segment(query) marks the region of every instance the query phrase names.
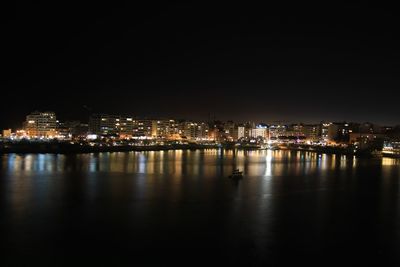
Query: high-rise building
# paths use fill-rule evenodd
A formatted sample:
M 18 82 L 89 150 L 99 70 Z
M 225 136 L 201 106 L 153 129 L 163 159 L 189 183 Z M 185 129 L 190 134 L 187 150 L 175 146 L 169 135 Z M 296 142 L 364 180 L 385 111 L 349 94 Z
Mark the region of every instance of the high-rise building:
M 90 117 L 89 124 L 89 129 L 90 133 L 100 135 L 118 135 L 121 137 L 132 137 L 137 129 L 137 121 L 131 117 L 127 117 L 118 115 L 98 114 L 94 114 Z
M 329 140 L 329 127 L 331 123 L 321 122 L 320 127 L 321 131 L 320 129 L 321 140 L 325 142 L 328 142 Z
M 261 125 L 257 125 L 256 128 L 252 129 L 251 132 L 251 137 L 256 138 L 261 137 L 265 139 L 268 139 L 268 127 L 266 126 Z
M 123 117 L 121 116 L 117 126 L 118 131 L 121 138 L 128 138 L 133 137 L 135 129 L 137 128 L 137 121 L 131 117 Z
M 245 126 L 239 126 L 237 129 L 238 135 L 238 139 L 244 138 L 247 137 L 246 134 L 246 130 Z
M 24 124 L 24 127 L 27 134 L 30 138 L 52 137 L 56 136 L 57 132 L 56 131 L 57 125 L 56 114 L 53 112 L 42 112 L 36 111 L 26 116 L 26 120 Z
M 291 125 L 290 130 L 291 128 L 292 135 L 297 136 L 304 135 L 304 126 L 305 128 L 304 124 L 300 123 L 301 124 L 297 124 Z
M 226 139 L 229 140 L 237 140 L 238 138 L 238 134 L 236 129 L 235 128 L 235 123 L 232 121 L 227 121 L 223 126 L 223 131 Z
M 141 120 L 137 120 L 137 127 L 136 127 L 134 135 L 137 137 L 146 138 L 152 138 L 155 131 L 152 129 L 154 128 L 153 121 L 148 119 L 139 119 Z
M 277 138 L 288 135 L 287 134 L 287 128 L 289 128 L 285 125 L 277 124 L 279 125 L 270 125 L 269 130 L 269 137 L 272 138 Z
M 178 124 L 175 120 L 171 119 L 161 119 L 159 120 L 153 120 L 152 123 L 152 134 L 154 137 L 161 138 L 170 138 L 177 135 L 179 133 L 179 129 Z
M 350 138 L 350 133 L 352 133 L 356 127 L 358 129 L 358 125 L 351 124 L 346 122 L 333 122 L 335 123 L 330 123 L 328 129 L 328 141 L 333 142 L 348 143 Z
M 89 122 L 89 129 L 90 133 L 100 135 L 115 135 L 119 134 L 120 119 L 119 115 L 98 114 L 94 114 L 90 117 Z
M 316 141 L 320 140 L 320 125 L 318 124 L 305 124 L 307 125 L 303 125 L 302 132 L 306 139 L 312 141 Z
M 192 140 L 201 140 L 208 139 L 209 137 L 209 127 L 207 123 L 183 122 L 184 129 L 183 130 L 183 134 L 187 139 Z

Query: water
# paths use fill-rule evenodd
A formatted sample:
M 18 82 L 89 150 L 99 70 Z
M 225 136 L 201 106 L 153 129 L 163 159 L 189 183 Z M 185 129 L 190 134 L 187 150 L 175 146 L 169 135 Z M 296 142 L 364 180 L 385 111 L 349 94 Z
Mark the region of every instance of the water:
M 212 265 L 269 266 L 303 265 L 328 266 L 400 266 L 400 202 L 399 185 L 400 161 L 392 159 L 361 160 L 351 157 L 319 154 L 308 152 L 270 151 L 237 151 L 206 150 L 202 151 L 187 151 L 112 153 L 72 155 L 0 155 L 0 266 L 7 266 L 159 266 L 174 265 L 197 266 Z M 227 178 L 236 167 L 244 171 L 246 177 L 237 183 Z

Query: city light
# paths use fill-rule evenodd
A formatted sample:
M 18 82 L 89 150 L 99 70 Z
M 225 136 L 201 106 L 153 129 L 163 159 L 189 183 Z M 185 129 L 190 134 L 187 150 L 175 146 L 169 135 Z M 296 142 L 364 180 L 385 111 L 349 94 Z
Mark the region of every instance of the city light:
M 234 147 L 238 149 L 288 149 L 331 152 L 338 153 L 349 153 L 353 154 L 379 152 L 383 155 L 400 155 L 399 142 L 400 134 L 396 135 L 393 127 L 373 125 L 369 123 L 329 122 L 324 122 L 313 124 L 296 123 L 290 124 L 272 123 L 236 123 L 232 121 L 227 122 L 178 120 L 169 118 L 165 119 L 151 119 L 129 116 L 102 114 L 92 114 L 89 119 L 89 123 L 73 122 L 60 122 L 53 111 L 41 112 L 36 111 L 27 115 L 24 127 L 13 132 L 10 128 L 2 131 L 2 143 L 8 140 L 19 141 L 28 140 L 32 142 L 56 141 L 60 142 L 65 141 L 69 144 L 78 143 L 82 146 L 99 147 L 125 147 L 130 148 L 147 147 L 156 149 L 163 145 L 170 148 L 178 144 L 186 144 L 198 147 L 204 146 L 227 147 Z

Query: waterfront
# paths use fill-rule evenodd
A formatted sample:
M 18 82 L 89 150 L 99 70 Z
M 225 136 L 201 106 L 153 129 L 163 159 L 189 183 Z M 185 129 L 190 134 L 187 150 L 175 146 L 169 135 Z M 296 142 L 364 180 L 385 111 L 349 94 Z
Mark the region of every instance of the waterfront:
M 78 264 L 115 266 L 184 264 L 190 266 L 199 264 L 256 265 L 282 266 L 291 263 L 300 264 L 362 266 L 371 265 L 395 266 L 399 264 L 400 197 L 399 188 L 400 161 L 396 159 L 358 159 L 352 156 L 328 155 L 302 151 L 277 150 L 239 151 L 209 150 L 186 150 L 59 155 L 55 154 L 1 154 L 0 173 L 0 243 L 3 266 L 69 266 Z M 236 183 L 227 178 L 235 168 L 243 169 L 245 178 Z

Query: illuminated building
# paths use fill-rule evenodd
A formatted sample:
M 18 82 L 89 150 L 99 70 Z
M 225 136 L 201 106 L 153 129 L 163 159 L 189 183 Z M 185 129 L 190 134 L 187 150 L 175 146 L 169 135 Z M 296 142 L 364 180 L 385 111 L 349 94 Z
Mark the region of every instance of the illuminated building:
M 5 138 L 10 138 L 12 134 L 12 130 L 10 129 L 6 129 L 2 131 L 4 132 L 3 133 L 2 137 Z
M 131 117 L 123 117 L 121 116 L 117 126 L 117 131 L 121 138 L 129 138 L 133 137 L 135 129 L 137 128 L 137 122 Z
M 383 141 L 386 136 L 383 134 L 384 130 L 382 127 L 367 122 L 360 124 L 349 124 L 350 129 L 349 130 L 349 144 L 356 144 L 358 148 L 362 149 L 369 148 L 373 147 L 378 149 L 382 149 Z
M 147 138 L 152 138 L 153 136 L 154 131 L 153 130 L 153 122 L 152 120 L 144 119 L 139 119 L 141 120 L 137 120 L 137 125 L 134 131 L 134 136 L 138 137 Z
M 175 136 L 179 133 L 179 128 L 178 124 L 175 120 L 171 119 L 165 120 L 153 120 L 152 123 L 152 135 L 153 137 L 162 138 L 169 138 L 173 139 L 175 138 L 171 138 Z
M 115 115 L 101 114 L 94 114 L 90 117 L 89 122 L 89 129 L 90 133 L 98 135 L 114 135 L 119 134 L 119 130 L 118 128 L 120 121 L 120 116 Z
M 325 142 L 328 142 L 329 140 L 329 127 L 331 124 L 332 123 L 328 123 L 322 122 L 320 127 L 321 129 L 321 140 Z
M 131 117 L 125 117 L 118 115 L 98 114 L 94 114 L 90 117 L 89 124 L 89 131 L 91 134 L 102 135 L 117 135 L 123 137 L 133 137 L 136 127 L 136 121 Z
M 68 138 L 72 136 L 71 132 L 71 128 L 69 127 L 69 123 L 61 123 L 57 121 L 57 136 L 63 139 Z
M 285 125 L 281 125 L 279 124 L 277 125 L 270 125 L 269 130 L 269 137 L 272 138 L 277 138 L 288 135 L 287 134 L 287 128 L 289 128 Z
M 184 129 L 183 130 L 183 134 L 187 139 L 192 140 L 204 140 L 209 139 L 209 127 L 207 123 L 183 122 Z
M 391 156 L 400 157 L 400 142 L 398 141 L 385 141 L 383 144 L 382 154 L 387 156 Z
M 268 127 L 266 126 L 261 125 L 257 125 L 256 128 L 252 129 L 251 132 L 251 137 L 256 138 L 261 137 L 265 139 L 268 139 L 269 136 L 268 131 Z
M 235 123 L 232 121 L 228 121 L 223 125 L 223 129 L 224 133 L 226 139 L 231 140 L 237 140 L 238 138 L 238 132 L 236 128 L 235 127 Z
M 89 130 L 88 128 L 88 124 L 84 124 L 79 121 L 67 121 L 65 122 L 57 122 L 57 138 L 70 138 L 83 137 L 87 136 Z
M 301 131 L 307 140 L 314 141 L 319 141 L 320 139 L 320 135 L 321 129 L 320 125 L 316 124 L 307 124 L 303 125 L 302 131 Z
M 176 121 L 172 119 L 171 118 L 168 122 L 168 129 L 167 131 L 168 135 L 173 136 L 173 135 L 177 135 L 179 132 L 179 123 Z
M 38 138 L 45 137 L 43 138 L 54 137 L 57 133 L 56 134 L 57 123 L 56 116 L 54 112 L 43 112 L 35 111 L 27 116 L 24 125 L 25 130 L 28 136 L 32 138 Z
M 381 139 L 385 136 L 383 134 L 365 133 L 355 133 L 353 132 L 349 134 L 349 143 L 355 143 L 359 142 L 363 143 L 369 142 L 373 140 L 380 139 Z
M 29 137 L 27 134 L 28 133 L 24 130 L 17 130 L 15 134 L 15 137 L 19 139 L 23 139 Z
M 238 139 L 244 138 L 247 137 L 246 134 L 246 128 L 243 126 L 239 126 L 237 130 L 238 134 Z
M 333 123 L 329 126 L 328 133 L 329 137 L 329 141 L 333 141 L 341 143 L 348 143 L 350 138 L 350 133 L 354 132 L 355 129 L 358 129 L 355 131 L 358 131 L 359 126 L 354 124 L 352 124 L 345 122 L 335 122 L 337 123 Z

